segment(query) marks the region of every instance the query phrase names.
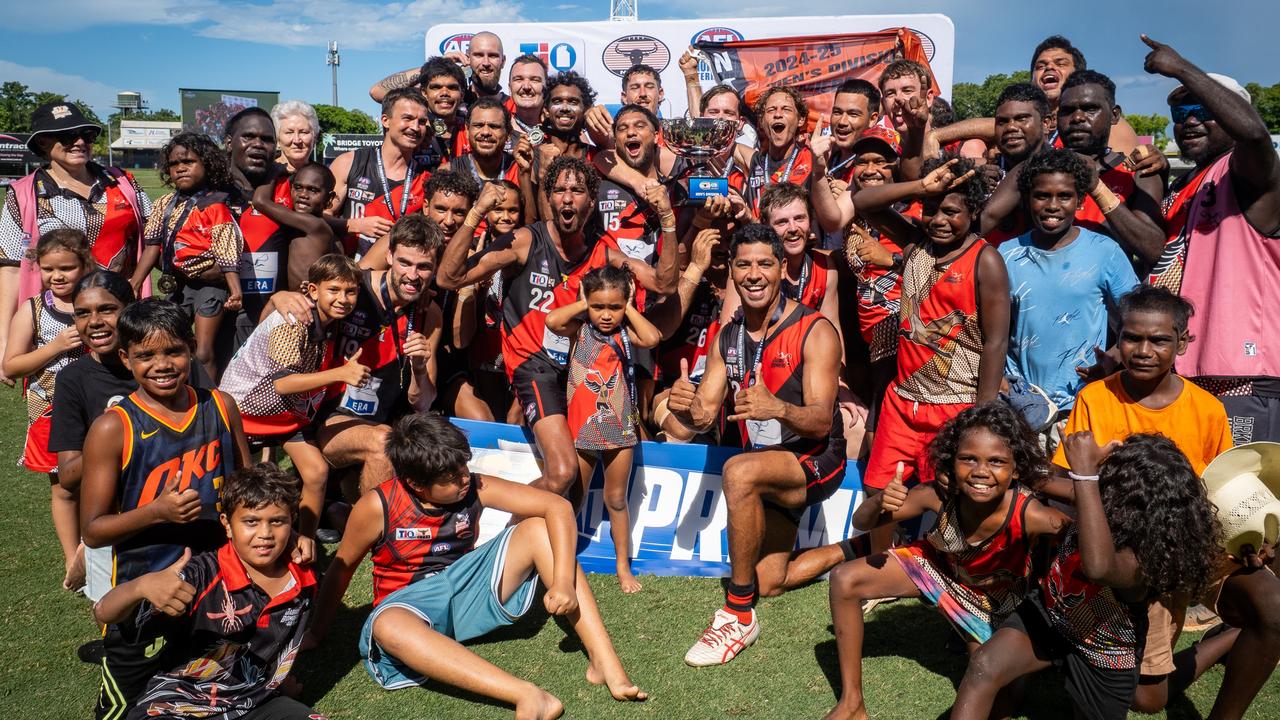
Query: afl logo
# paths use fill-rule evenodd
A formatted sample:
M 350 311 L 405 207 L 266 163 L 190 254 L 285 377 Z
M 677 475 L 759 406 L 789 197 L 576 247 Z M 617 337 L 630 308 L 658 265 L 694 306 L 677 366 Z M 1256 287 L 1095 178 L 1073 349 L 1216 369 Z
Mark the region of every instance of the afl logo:
M 621 78 L 633 65 L 644 63 L 652 67 L 660 73 L 668 67 L 671 57 L 670 49 L 661 41 L 649 35 L 629 35 L 614 40 L 605 47 L 602 53 L 602 62 L 610 72 Z
M 731 28 L 718 26 L 703 29 L 692 36 L 690 44 L 695 45 L 701 42 L 719 43 L 736 41 L 740 41 L 745 39 L 741 33 Z
M 441 41 L 439 47 L 441 54 L 453 52 L 468 53 L 470 42 L 475 35 L 472 33 L 460 33 L 448 37 Z

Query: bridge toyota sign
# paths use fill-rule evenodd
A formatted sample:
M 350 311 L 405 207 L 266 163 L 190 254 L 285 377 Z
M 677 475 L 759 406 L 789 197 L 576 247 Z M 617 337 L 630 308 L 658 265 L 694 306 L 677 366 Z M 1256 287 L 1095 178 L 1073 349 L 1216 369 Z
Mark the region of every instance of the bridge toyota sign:
M 954 24 L 943 14 L 888 14 L 766 18 L 716 18 L 619 22 L 614 21 L 547 23 L 440 24 L 429 28 L 424 43 L 425 57 L 439 56 L 452 49 L 464 52 L 474 34 L 485 29 L 500 36 L 508 62 L 519 54 L 534 54 L 546 61 L 552 73 L 572 70 L 584 75 L 599 94 L 598 102 L 615 109 L 619 101 L 622 73 L 639 61 L 658 69 L 667 93 L 660 112 L 665 117 L 681 117 L 686 111 L 685 83 L 676 60 L 696 40 L 717 42 L 812 35 L 876 32 L 890 28 L 909 27 L 920 40 L 943 97 L 949 98 L 953 80 L 955 36 Z M 711 69 L 702 64 L 698 74 L 705 90 L 714 84 Z M 503 69 L 504 86 L 508 68 Z

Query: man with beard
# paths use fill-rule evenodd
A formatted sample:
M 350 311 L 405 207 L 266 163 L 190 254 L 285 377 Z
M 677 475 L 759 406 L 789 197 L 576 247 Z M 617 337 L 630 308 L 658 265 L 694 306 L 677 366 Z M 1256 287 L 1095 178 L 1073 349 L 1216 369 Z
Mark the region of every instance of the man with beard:
M 1106 76 L 1091 70 L 1082 70 L 1072 74 L 1066 82 L 1060 98 L 1057 119 L 1058 133 L 1065 146 L 1086 158 L 1093 168 L 1097 181 L 1075 215 L 1080 226 L 1111 235 L 1127 253 L 1138 258 L 1140 267 L 1149 267 L 1157 261 L 1164 247 L 1163 217 L 1160 208 L 1164 193 L 1163 181 L 1157 176 L 1139 176 L 1127 163 L 1124 155 L 1110 148 L 1109 139 L 1111 130 L 1118 120 L 1120 108 L 1115 104 L 1115 84 Z
M 1182 83 L 1168 95 L 1174 138 L 1183 156 L 1196 166 L 1177 187 L 1165 210 L 1171 238 L 1150 280 L 1179 291 L 1197 310 L 1187 323 L 1187 348 L 1178 361 L 1178 373 L 1217 396 L 1226 410 L 1235 444 L 1280 440 L 1280 369 L 1271 346 L 1277 333 L 1273 314 L 1280 300 L 1280 258 L 1273 240 L 1280 235 L 1280 165 L 1265 124 L 1251 104 L 1249 93 L 1230 77 L 1206 73 L 1170 47 L 1142 35 L 1150 51 L 1144 60 L 1147 72 L 1173 78 Z M 1165 622 L 1150 624 L 1134 708 L 1147 714 L 1161 711 L 1172 692 L 1178 692 L 1216 660 L 1210 642 L 1232 642 L 1226 636 L 1238 632 L 1225 661 L 1226 671 L 1209 719 L 1241 719 L 1280 661 L 1280 587 L 1273 547 L 1246 548 L 1223 566 L 1219 593 L 1205 602 L 1225 620 L 1224 631 L 1174 656 L 1171 651 L 1180 628 L 1178 607 L 1163 615 Z
M 548 199 L 543 194 L 545 169 L 558 157 L 563 156 L 579 158 L 591 163 L 598 150 L 584 141 L 585 115 L 594 104 L 597 95 L 585 78 L 572 70 L 550 77 L 544 85 L 545 97 L 542 128 L 545 133 L 544 141 L 535 145 L 532 157 L 532 189 L 535 195 L 533 205 L 526 205 L 528 217 L 551 218 L 552 212 Z
M 809 193 L 813 204 L 814 214 L 823 233 L 823 249 L 833 250 L 843 246 L 843 230 L 848 224 L 848 220 L 841 222 L 841 203 L 846 204 L 851 220 L 853 207 L 851 196 L 848 191 L 853 182 L 856 156 L 852 148 L 864 131 L 878 122 L 881 104 L 881 95 L 872 83 L 861 79 L 852 79 L 842 83 L 835 93 L 829 121 L 830 133 L 823 135 L 824 119 L 820 119 L 810 139 L 810 148 L 813 154 L 814 171 L 810 178 Z
M 359 386 L 346 385 L 338 397 L 321 410 L 320 417 L 328 416 L 316 432 L 316 443 L 331 466 L 338 469 L 358 464 L 361 493 L 391 478 L 392 470 L 383 449 L 391 421 L 410 411 L 425 412 L 436 398 L 436 356 L 442 325 L 442 311 L 428 296 L 444 239 L 438 226 L 422 214 L 410 214 L 399 219 L 389 233 L 388 270 L 363 270 L 355 309 L 339 323 L 334 357 L 353 359 L 369 367 L 371 379 Z
M 225 127 L 224 144 L 230 153 L 232 179 L 239 195 L 231 205 L 237 216 L 248 208 L 255 188 L 274 181 L 276 173 L 275 154 L 277 144 L 274 125 L 268 112 L 260 108 L 250 107 L 238 112 L 229 119 Z
M 501 90 L 500 77 L 505 60 L 501 39 L 493 32 L 483 31 L 472 36 L 466 53 L 453 52 L 445 54 L 444 58 L 468 69 L 462 74 L 469 75 L 470 81 L 464 83 L 466 89 L 465 102 L 469 105 L 481 97 L 494 97 L 505 103 L 508 99 Z M 426 89 L 421 77 L 426 68 L 422 66 L 400 71 L 380 80 L 370 88 L 370 97 L 377 102 L 382 102 L 387 93 L 394 89 L 421 86 Z
M 476 101 L 470 108 L 466 127 L 471 151 L 452 160 L 450 167 L 453 171 L 467 175 L 474 179 L 478 187 L 485 183 L 506 180 L 520 185 L 525 171 L 517 161 L 514 155 L 506 150 L 511 133 L 511 114 L 503 103 L 492 97 L 484 97 Z M 533 151 L 526 136 L 521 135 L 516 148 L 525 156 Z
M 609 238 L 588 230 L 600 181 L 594 170 L 581 158 L 560 155 L 551 162 L 541 183 L 552 211 L 550 220 L 532 223 L 494 241 L 482 251 L 469 257 L 475 230 L 487 213 L 505 197 L 505 189 L 496 184 L 488 184 L 445 250 L 438 279 L 439 287 L 451 291 L 487 280 L 500 270 L 503 275 L 503 328 L 502 351 L 505 369 L 544 458 L 543 476 L 532 484 L 580 502 L 586 494 L 576 487 L 578 460 L 566 415 L 567 367 L 570 341 L 546 329 L 546 314 L 555 307 L 577 300 L 581 279 L 588 271 L 609 264 L 634 271 L 637 284 L 650 291 L 671 292 L 679 271 L 674 236 L 674 216 L 667 202 L 654 198 L 664 232 L 673 241 L 665 243 L 653 268 L 637 263 L 617 249 Z
M 690 666 L 725 664 L 758 638 L 760 628 L 754 608 L 758 595 L 774 596 L 820 576 L 846 557 L 840 544 L 794 552 L 798 522 L 807 507 L 824 501 L 840 486 L 845 470 L 845 440 L 835 400 L 841 353 L 837 331 L 822 315 L 785 297 L 781 290 L 784 254 L 779 236 L 768 226 L 752 224 L 735 231 L 730 252 L 730 272 L 743 312 L 721 329 L 710 350 L 701 383 L 695 387 L 687 376 L 687 360 L 669 395 L 668 408 L 680 421 L 695 431 L 706 431 L 726 412 L 728 422 L 737 423 L 746 451 L 727 460 L 722 468 L 723 490 L 728 516 L 728 537 L 731 572 L 724 605 L 684 658 Z M 732 386 L 732 406 L 724 406 Z
M 761 193 L 770 185 L 786 182 L 802 185 L 807 183 L 814 166 L 812 152 L 801 142 L 800 129 L 807 121 L 807 105 L 798 91 L 788 86 L 774 86 L 765 91 L 756 102 L 754 110 L 757 119 L 761 147 L 752 157 L 749 165 L 746 201 L 758 218 Z
M 381 122 L 385 138 L 379 146 L 358 148 L 338 156 L 330 167 L 336 179 L 334 204 L 330 208 L 330 213 L 345 219 L 346 249 L 349 255 L 362 256 L 378 238 L 384 236 L 398 219 L 419 210 L 422 202 L 421 186 L 430 175 L 431 167 L 420 162 L 415 156 L 424 139 L 429 136 L 427 105 L 421 94 L 414 89 L 402 88 L 389 92 L 382 102 Z
M 995 117 L 995 146 L 1000 152 L 995 164 L 1005 175 L 983 209 L 983 238 L 994 247 L 1005 241 L 1017 237 L 1030 230 L 1030 222 L 1021 204 L 1021 194 L 1018 188 L 1017 174 L 1023 162 L 1047 148 L 1046 137 L 1055 127 L 1047 99 L 1040 89 L 1029 83 L 1016 83 L 1008 86 L 1002 91 L 997 101 Z
M 541 125 L 543 121 L 544 89 L 547 79 L 547 67 L 544 61 L 535 55 L 525 54 L 514 59 L 511 64 L 508 81 L 511 96 L 507 102 L 508 109 L 512 114 L 513 130 L 512 137 L 528 137 L 531 145 L 538 145 L 544 140 L 545 135 Z
M 1057 114 L 1061 94 L 1071 74 L 1077 71 L 1087 70 L 1087 64 L 1082 52 L 1063 36 L 1053 35 L 1041 42 L 1034 50 L 1031 65 L 1031 82 L 1045 93 L 1050 106 L 1050 118 Z M 1121 115 L 1111 133 L 1110 142 L 1112 149 L 1126 155 L 1139 146 L 1138 135 Z M 1051 128 L 1049 142 L 1056 144 L 1057 132 Z

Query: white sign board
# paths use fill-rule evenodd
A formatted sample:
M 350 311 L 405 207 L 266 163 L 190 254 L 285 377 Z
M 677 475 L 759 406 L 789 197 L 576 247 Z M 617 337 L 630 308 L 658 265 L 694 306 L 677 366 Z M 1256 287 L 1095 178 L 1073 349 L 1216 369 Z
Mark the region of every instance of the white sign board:
M 430 27 L 425 36 L 425 56 L 430 57 L 453 51 L 466 52 L 472 35 L 483 30 L 495 33 L 502 41 L 508 64 L 503 73 L 504 88 L 510 61 L 521 54 L 533 54 L 545 60 L 551 73 L 573 70 L 586 76 L 598 95 L 597 102 L 615 108 L 619 105 L 621 76 L 631 65 L 642 62 L 660 70 L 666 95 L 660 111 L 664 117 L 682 116 L 687 109 L 683 78 L 676 61 L 690 44 L 701 41 L 724 42 L 747 39 L 875 32 L 890 28 L 909 27 L 919 36 L 943 97 L 949 98 L 953 80 L 955 39 L 954 24 L 943 14 L 887 14 L 801 17 L 692 19 L 616 22 L 612 21 L 473 24 L 443 24 Z M 704 66 L 700 74 L 704 89 L 714 85 L 710 69 Z

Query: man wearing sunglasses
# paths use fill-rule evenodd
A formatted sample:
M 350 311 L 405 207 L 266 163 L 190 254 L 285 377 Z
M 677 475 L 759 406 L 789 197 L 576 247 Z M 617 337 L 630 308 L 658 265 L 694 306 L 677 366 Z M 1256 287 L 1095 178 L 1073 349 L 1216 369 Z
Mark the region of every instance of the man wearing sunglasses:
M 1202 71 L 1171 48 L 1142 35 L 1151 50 L 1145 59 L 1145 70 L 1182 82 L 1168 97 L 1174 137 L 1183 157 L 1195 163 L 1193 171 L 1176 183 L 1164 207 L 1169 241 L 1148 282 L 1176 290 L 1196 307 L 1187 329 L 1192 339 L 1178 363 L 1178 373 L 1217 396 L 1226 409 L 1235 444 L 1280 440 L 1280 324 L 1275 319 L 1280 296 L 1280 164 L 1264 122 L 1250 104 L 1250 94 L 1232 78 Z M 1280 660 L 1280 585 L 1273 547 L 1249 548 L 1223 565 L 1221 582 L 1202 601 L 1226 621 L 1196 645 L 1174 656 L 1169 649 L 1177 637 L 1179 608 L 1171 607 L 1167 622 L 1157 624 L 1153 613 L 1134 708 L 1148 714 L 1160 711 L 1170 697 L 1201 673 L 1224 644 L 1231 643 L 1222 684 L 1209 719 L 1242 718 Z M 1161 643 L 1152 637 L 1162 630 Z

